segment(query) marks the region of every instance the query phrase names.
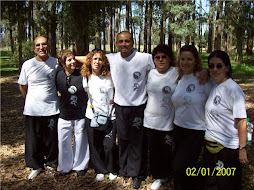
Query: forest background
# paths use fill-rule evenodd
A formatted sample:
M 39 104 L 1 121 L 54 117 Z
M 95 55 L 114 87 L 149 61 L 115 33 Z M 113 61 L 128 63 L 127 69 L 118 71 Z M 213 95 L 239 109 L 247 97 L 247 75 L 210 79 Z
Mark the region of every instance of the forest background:
M 254 1 L 243 1 L 235 0 L 231 1 L 219 0 L 215 1 L 203 0 L 153 1 L 149 0 L 123 1 L 13 1 L 1 1 L 1 40 L 0 47 L 1 53 L 0 57 L 1 65 L 1 136 L 1 189 L 131 189 L 130 179 L 119 179 L 113 183 L 108 180 L 102 183 L 97 183 L 93 181 L 95 175 L 92 169 L 88 170 L 86 176 L 79 178 L 72 173 L 68 176 L 58 178 L 42 174 L 35 180 L 29 183 L 26 179 L 29 172 L 24 163 L 24 119 L 22 112 L 24 102 L 18 88 L 17 82 L 19 71 L 24 61 L 36 55 L 32 52 L 33 41 L 37 35 L 42 35 L 47 38 L 51 46 L 50 55 L 56 57 L 60 50 L 68 48 L 72 50 L 78 55 L 83 55 L 95 48 L 100 48 L 107 52 L 117 52 L 115 41 L 118 32 L 127 30 L 133 33 L 134 45 L 138 51 L 151 53 L 154 47 L 163 43 L 169 45 L 175 53 L 176 59 L 181 46 L 185 44 L 194 44 L 199 51 L 204 65 L 206 68 L 208 55 L 214 50 L 220 49 L 229 52 L 233 66 L 233 77 L 246 93 L 246 109 L 251 121 L 254 122 L 254 58 L 253 51 L 254 29 Z M 254 143 L 247 147 L 250 163 L 244 167 L 243 176 L 243 186 L 244 190 L 254 189 Z M 152 178 L 148 177 L 142 185 L 142 189 L 149 189 Z M 165 189 L 172 189 L 172 181 L 165 185 Z

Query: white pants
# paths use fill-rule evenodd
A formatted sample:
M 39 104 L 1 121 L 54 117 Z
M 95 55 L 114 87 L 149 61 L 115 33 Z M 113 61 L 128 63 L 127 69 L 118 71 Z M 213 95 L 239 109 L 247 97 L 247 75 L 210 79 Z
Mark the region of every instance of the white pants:
M 85 119 L 70 120 L 66 120 L 59 118 L 58 123 L 58 145 L 59 149 L 58 162 L 58 166 L 57 171 L 61 171 L 63 173 L 67 173 L 71 171 L 72 170 L 78 171 L 86 169 L 88 167 L 89 157 L 90 159 L 89 152 L 89 148 L 87 136 L 87 131 L 85 128 Z M 73 151 L 72 149 L 72 131 L 74 131 L 74 142 Z

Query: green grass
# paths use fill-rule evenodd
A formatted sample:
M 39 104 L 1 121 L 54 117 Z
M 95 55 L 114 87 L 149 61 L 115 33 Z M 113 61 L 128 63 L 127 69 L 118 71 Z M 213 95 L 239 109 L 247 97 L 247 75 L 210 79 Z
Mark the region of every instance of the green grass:
M 244 78 L 246 76 L 254 76 L 254 55 L 248 57 L 248 59 L 246 59 L 246 56 L 244 52 L 244 57 L 243 64 L 237 64 L 231 59 L 232 66 L 233 72 L 233 77 L 242 77 Z M 14 63 L 11 58 L 13 56 L 11 52 L 7 50 L 1 50 L 0 53 L 0 71 L 2 76 L 14 74 L 12 73 L 18 73 L 18 63 Z M 208 53 L 202 53 L 201 56 L 201 58 L 204 68 L 207 68 L 207 59 L 209 55 Z M 89 49 L 93 49 L 95 47 L 92 45 L 90 45 Z

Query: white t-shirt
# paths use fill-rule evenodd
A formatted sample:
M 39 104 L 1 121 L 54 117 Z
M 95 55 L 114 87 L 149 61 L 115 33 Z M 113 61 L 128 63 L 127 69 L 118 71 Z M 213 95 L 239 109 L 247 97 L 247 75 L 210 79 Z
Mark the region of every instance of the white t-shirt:
M 57 58 L 49 57 L 48 61 L 42 62 L 38 61 L 34 58 L 30 59 L 23 63 L 20 75 L 18 80 L 18 84 L 23 85 L 28 85 L 28 89 L 25 101 L 24 112 L 22 114 L 32 116 L 47 116 L 54 115 L 59 113 L 59 109 L 58 100 L 55 82 L 56 69 L 57 65 Z
M 239 147 L 239 140 L 237 123 L 235 122 L 235 118 L 245 118 L 247 117 L 245 105 L 245 95 L 239 85 L 234 81 L 231 78 L 218 85 L 215 85 L 211 91 L 205 107 L 206 112 L 207 128 L 205 136 L 210 139 L 215 140 L 220 143 L 227 148 L 236 149 Z
M 205 111 L 205 104 L 210 92 L 211 88 L 212 88 L 211 83 L 206 83 L 203 85 L 199 85 L 199 82 L 194 74 L 191 74 L 187 75 L 183 75 L 179 82 L 173 95 L 172 96 L 172 101 L 174 105 L 175 109 L 175 116 L 174 123 L 179 126 L 183 128 L 191 129 L 196 130 L 206 130 Z
M 99 76 L 91 75 L 88 81 L 89 93 L 95 112 L 104 113 L 109 114 L 112 106 L 109 101 L 113 99 L 114 92 L 114 88 L 113 83 L 111 77 Z M 94 115 L 94 114 L 91 108 L 90 109 L 91 104 L 89 99 L 88 99 L 86 111 L 86 116 L 87 118 L 92 119 Z M 84 89 L 87 89 L 87 79 L 83 77 L 83 85 Z M 115 119 L 114 106 L 112 109 L 111 116 L 111 120 Z
M 144 112 L 144 127 L 145 127 L 161 131 L 169 131 L 173 130 L 174 108 L 173 103 L 172 105 L 171 97 L 177 85 L 178 79 L 178 72 L 175 67 L 171 67 L 165 74 L 160 74 L 156 69 L 152 69 L 149 73 L 148 77 L 147 88 L 148 98 L 147 105 Z
M 151 54 L 145 53 L 141 53 L 134 50 L 130 56 L 126 58 L 122 58 L 120 52 L 116 53 L 106 54 L 109 61 L 112 78 L 115 88 L 115 93 L 114 102 L 122 106 L 138 106 L 146 103 L 147 99 L 146 92 L 146 86 L 148 71 L 155 67 L 154 65 Z

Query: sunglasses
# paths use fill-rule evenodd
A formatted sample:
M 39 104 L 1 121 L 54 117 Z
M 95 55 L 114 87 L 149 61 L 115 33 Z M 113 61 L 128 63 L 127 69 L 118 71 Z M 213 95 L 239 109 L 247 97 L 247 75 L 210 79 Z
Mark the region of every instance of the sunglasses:
M 70 87 L 70 77 L 68 75 L 66 78 L 66 86 L 69 87 Z
M 210 64 L 208 65 L 209 69 L 214 69 L 215 66 L 217 69 L 220 69 L 224 66 L 221 64 L 216 64 L 218 65 Z

